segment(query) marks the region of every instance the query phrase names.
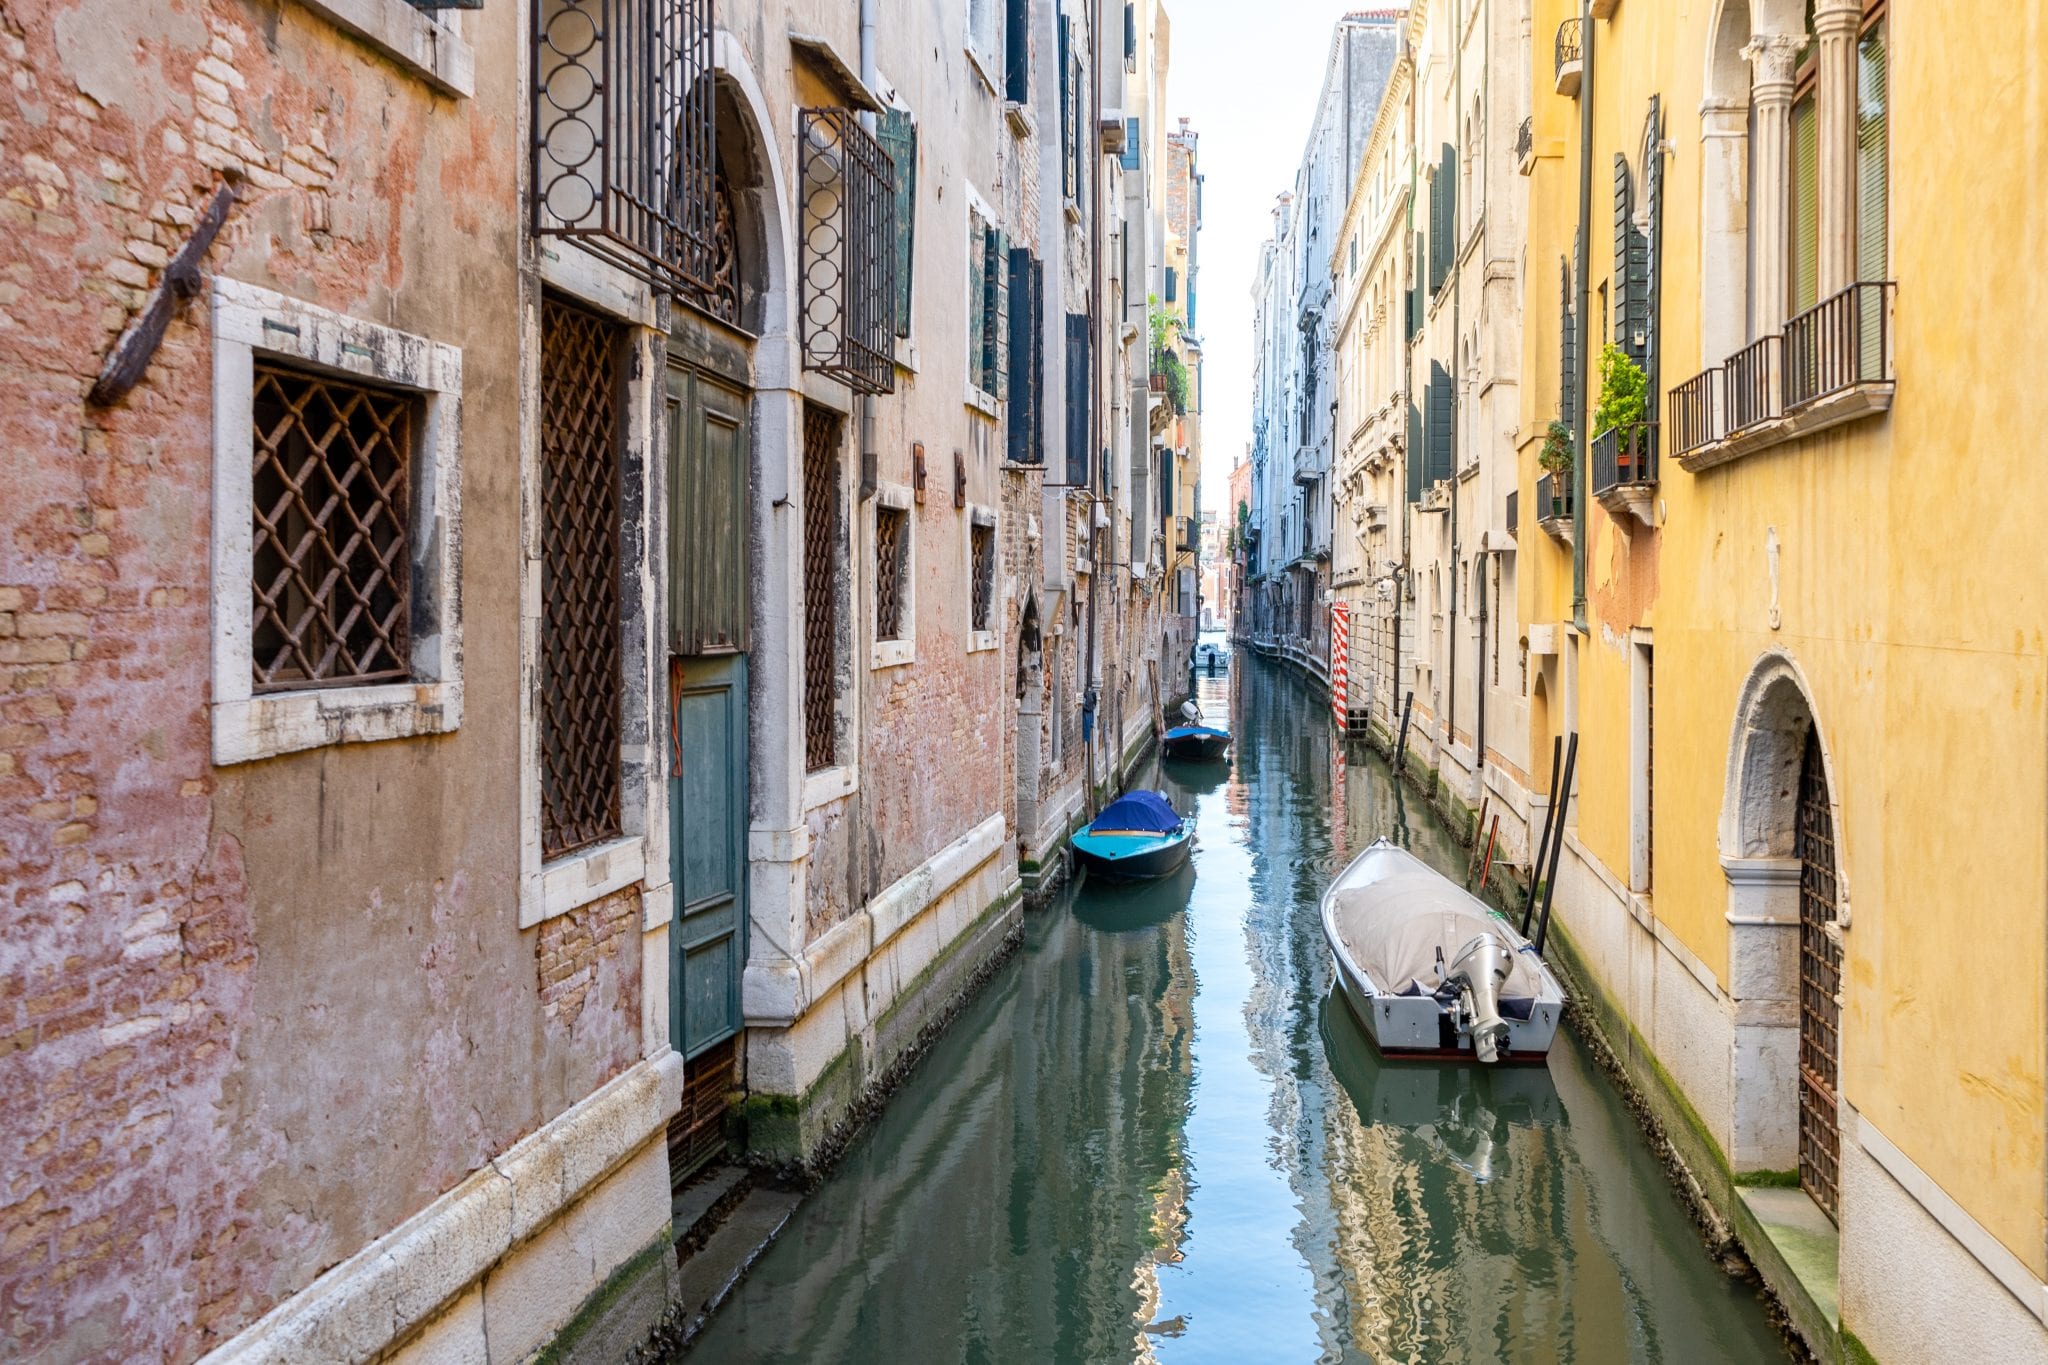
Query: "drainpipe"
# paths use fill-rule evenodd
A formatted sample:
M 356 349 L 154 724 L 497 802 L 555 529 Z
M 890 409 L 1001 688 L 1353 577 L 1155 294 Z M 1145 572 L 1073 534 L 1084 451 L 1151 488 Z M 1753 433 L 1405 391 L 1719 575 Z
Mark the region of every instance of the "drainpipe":
M 1406 465 L 1404 461 L 1402 497 L 1401 558 L 1394 577 L 1395 592 L 1393 657 L 1388 716 L 1390 737 L 1398 722 L 1401 693 L 1399 678 L 1401 651 L 1402 594 L 1413 580 L 1412 559 L 1413 509 L 1406 497 Z M 1413 249 L 1413 227 L 1419 172 L 1415 135 L 1417 94 L 1412 52 L 1407 51 L 1408 35 L 1404 26 L 1400 39 L 1404 57 L 1410 66 L 1405 116 L 1405 129 L 1411 157 L 1411 176 L 1403 234 L 1403 253 Z M 1404 336 L 1400 367 L 1402 416 L 1405 442 L 1407 410 L 1413 406 L 1414 338 Z M 1421 458 L 1421 452 L 1406 448 L 1406 462 Z M 1418 275 L 1424 266 L 1418 254 L 1410 266 Z
M 1576 382 L 1579 396 L 1577 428 L 1574 433 L 1573 504 L 1573 621 L 1579 632 L 1587 629 L 1586 600 L 1586 525 L 1588 437 L 1593 340 L 1590 331 L 1590 291 L 1589 287 L 1594 75 L 1594 21 L 1590 11 L 1590 0 L 1582 0 L 1581 40 L 1579 232 L 1575 263 L 1576 281 L 1576 312 L 1580 337 Z
M 1446 633 L 1447 660 L 1446 735 L 1446 753 L 1455 751 L 1456 663 L 1457 616 L 1461 573 L 1458 508 L 1460 478 L 1458 440 L 1461 424 L 1460 390 L 1463 378 L 1459 355 L 1461 340 L 1462 232 L 1455 211 L 1449 224 L 1452 237 L 1449 248 L 1453 302 L 1450 408 L 1453 467 L 1449 493 L 1450 584 L 1449 589 L 1449 621 Z M 1461 179 L 1465 151 L 1462 140 L 1462 4 L 1453 0 L 1451 41 L 1453 85 L 1452 131 L 1456 174 Z M 1445 191 L 1454 192 L 1457 178 Z
M 1486 671 L 1489 615 L 1484 566 L 1489 558 L 1497 564 L 1496 551 L 1488 544 L 1479 562 L 1479 611 L 1474 694 L 1475 702 L 1475 761 L 1479 787 L 1484 791 L 1487 688 Z M 1478 481 L 1484 501 L 1482 523 L 1487 529 L 1483 534 L 1490 541 L 1492 494 L 1489 479 L 1482 474 Z M 1482 109 L 1485 119 L 1490 122 L 1493 112 L 1490 84 L 1491 62 L 1481 67 Z M 1490 43 L 1490 0 L 1480 0 L 1482 41 Z M 1483 176 L 1487 171 L 1485 131 L 1480 131 L 1482 155 L 1480 173 L 1474 180 L 1484 194 Z M 1496 569 L 1495 598 L 1499 594 Z
M 1099 299 L 1103 286 L 1100 127 L 1101 93 L 1101 8 L 1090 6 L 1089 115 L 1084 133 L 1090 170 L 1085 183 L 1090 202 L 1090 287 L 1087 300 L 1091 345 L 1089 383 L 1089 447 L 1086 453 L 1090 468 L 1087 530 L 1091 568 L 1087 617 L 1086 664 L 1087 683 L 1084 698 L 1085 812 L 1092 817 L 1096 810 L 1097 750 L 1100 740 L 1099 600 L 1104 577 L 1095 512 L 1102 499 L 1098 490 L 1106 471 L 1100 458 L 1101 386 L 1096 383 L 1096 369 L 1107 349 L 1101 345 Z
M 854 665 L 856 772 L 865 772 L 867 727 L 863 722 L 865 666 L 871 649 L 872 617 L 859 606 L 866 601 L 865 582 L 869 556 L 852 554 Z M 863 905 L 868 898 L 872 878 L 862 784 L 856 780 L 849 804 L 849 856 L 848 860 L 849 904 Z M 871 395 L 856 398 L 856 424 L 860 455 L 859 502 L 870 502 L 877 492 L 879 455 L 875 437 L 875 401 Z M 876 50 L 878 0 L 860 0 L 858 57 L 860 79 L 871 93 L 879 83 Z M 874 113 L 860 113 L 860 125 L 872 135 L 877 129 Z

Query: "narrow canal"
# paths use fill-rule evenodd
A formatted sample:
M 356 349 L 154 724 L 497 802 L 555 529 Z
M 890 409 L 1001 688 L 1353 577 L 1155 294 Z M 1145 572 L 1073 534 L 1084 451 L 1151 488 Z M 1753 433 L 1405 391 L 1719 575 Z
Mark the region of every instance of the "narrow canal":
M 1785 1355 L 1752 1290 L 1715 1267 L 1621 1102 L 1575 1040 L 1561 1044 L 1544 1071 L 1382 1065 L 1331 986 L 1316 897 L 1350 852 L 1387 833 L 1457 876 L 1465 856 L 1374 760 L 1341 768 L 1321 706 L 1291 675 L 1253 659 L 1200 687 L 1212 718 L 1227 706 L 1239 739 L 1233 765 L 1207 774 L 1171 765 L 1161 785 L 1199 815 L 1194 864 L 1164 884 L 1138 889 L 1084 886 L 1027 919 L 1025 948 L 966 1009 L 824 1187 L 812 1195 L 696 1343 L 693 1359 L 723 1361 L 1768 1361 Z

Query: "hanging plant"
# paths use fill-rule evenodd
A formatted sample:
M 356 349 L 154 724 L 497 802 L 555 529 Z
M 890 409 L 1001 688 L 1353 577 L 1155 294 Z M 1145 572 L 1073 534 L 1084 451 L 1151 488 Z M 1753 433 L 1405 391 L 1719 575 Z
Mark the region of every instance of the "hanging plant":
M 1646 373 L 1624 351 L 1610 343 L 1603 347 L 1599 362 L 1600 390 L 1594 413 L 1592 430 L 1597 433 L 1638 425 L 1647 420 L 1648 391 Z
M 1544 440 L 1539 452 L 1539 466 L 1553 475 L 1565 475 L 1570 473 L 1573 467 L 1573 433 L 1570 427 L 1562 421 L 1553 419 L 1549 424 Z

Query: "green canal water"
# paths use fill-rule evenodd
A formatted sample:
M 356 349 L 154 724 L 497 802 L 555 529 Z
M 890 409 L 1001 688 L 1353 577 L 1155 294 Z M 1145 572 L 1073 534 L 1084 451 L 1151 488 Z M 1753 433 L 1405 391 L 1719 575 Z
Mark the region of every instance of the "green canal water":
M 1465 856 L 1373 759 L 1344 763 L 1321 706 L 1289 673 L 1246 659 L 1233 676 L 1200 683 L 1210 716 L 1228 707 L 1238 738 L 1233 764 L 1208 772 L 1168 765 L 1160 784 L 1199 820 L 1193 864 L 1165 883 L 1133 889 L 1083 886 L 1027 918 L 1024 948 L 968 1007 L 711 1322 L 690 1353 L 692 1362 L 1577 1361 L 1759 1362 L 1786 1358 L 1752 1289 L 1715 1267 L 1618 1097 L 1575 1040 L 1561 1041 L 1547 1069 L 1499 1071 L 1381 1063 L 1332 987 L 1316 906 L 1321 887 L 1355 850 L 1386 833 L 1458 876 Z

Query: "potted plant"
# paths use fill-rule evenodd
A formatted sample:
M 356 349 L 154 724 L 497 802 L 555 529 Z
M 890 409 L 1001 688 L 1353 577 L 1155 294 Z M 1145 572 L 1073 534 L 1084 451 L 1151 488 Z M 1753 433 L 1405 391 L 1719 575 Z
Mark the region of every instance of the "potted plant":
M 1610 343 L 1603 347 L 1599 362 L 1600 388 L 1593 419 L 1593 432 L 1604 433 L 1611 430 L 1617 433 L 1617 473 L 1624 482 L 1637 481 L 1641 428 L 1647 420 L 1648 392 L 1647 377 L 1643 369 L 1618 347 Z
M 1573 431 L 1563 420 L 1553 419 L 1549 424 L 1538 457 L 1540 467 L 1553 476 L 1549 509 L 1539 509 L 1539 516 L 1560 517 L 1567 514 L 1569 503 L 1570 477 L 1573 467 Z

